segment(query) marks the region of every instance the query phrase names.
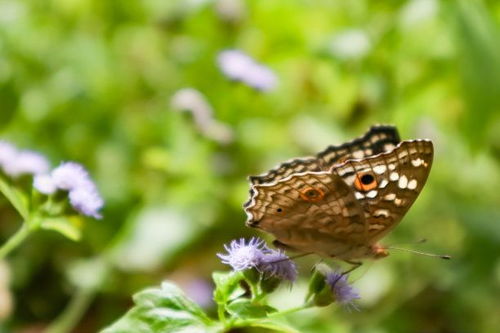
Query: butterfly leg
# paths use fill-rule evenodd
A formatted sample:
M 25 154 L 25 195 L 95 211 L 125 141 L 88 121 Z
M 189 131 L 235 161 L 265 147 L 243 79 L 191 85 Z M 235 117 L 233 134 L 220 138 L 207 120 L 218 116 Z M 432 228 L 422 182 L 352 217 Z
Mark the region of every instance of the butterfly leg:
M 297 250 L 290 246 L 277 240 L 274 240 L 273 243 L 274 246 L 279 249 L 287 251 L 297 252 Z
M 361 266 L 362 264 L 363 263 L 359 261 L 343 260 L 347 263 L 351 265 L 352 265 L 352 267 L 346 271 L 345 270 L 342 274 L 342 276 L 346 275 L 350 273 Z

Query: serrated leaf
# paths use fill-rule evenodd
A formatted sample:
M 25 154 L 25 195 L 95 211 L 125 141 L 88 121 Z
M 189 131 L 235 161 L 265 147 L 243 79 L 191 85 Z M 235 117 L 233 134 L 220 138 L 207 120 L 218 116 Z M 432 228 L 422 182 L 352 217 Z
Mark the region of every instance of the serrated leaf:
M 160 288 L 149 288 L 138 293 L 133 297 L 135 306 L 116 322 L 109 327 L 103 330 L 102 333 L 151 332 L 173 332 L 171 333 L 190 332 L 194 333 L 201 332 L 214 332 L 218 329 L 198 305 L 186 297 L 182 291 L 172 283 L 164 282 Z
M 241 298 L 243 299 L 238 299 L 230 303 L 226 308 L 226 309 L 232 316 L 244 319 L 251 318 L 259 318 L 266 317 L 269 313 L 276 312 L 276 309 L 269 306 L 265 305 L 252 304 L 251 300 Z
M 245 290 L 240 286 L 240 283 L 244 278 L 241 272 L 236 272 L 214 272 L 212 276 L 214 282 L 216 286 L 214 293 L 214 301 L 218 304 L 225 304 L 234 299 L 244 294 Z
M 44 218 L 41 223 L 41 228 L 47 230 L 52 230 L 58 232 L 68 238 L 74 241 L 77 241 L 81 239 L 81 231 L 79 227 L 79 223 L 78 222 L 65 217 L 59 217 L 55 218 Z

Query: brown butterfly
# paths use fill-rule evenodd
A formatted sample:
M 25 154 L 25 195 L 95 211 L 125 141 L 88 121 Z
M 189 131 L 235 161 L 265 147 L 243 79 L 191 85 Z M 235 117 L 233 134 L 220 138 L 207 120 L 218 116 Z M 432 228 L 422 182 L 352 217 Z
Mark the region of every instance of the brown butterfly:
M 275 235 L 277 246 L 305 253 L 314 253 L 327 257 L 332 257 L 351 262 L 355 259 L 384 257 L 388 255 L 387 248 L 376 243 L 397 225 L 416 199 L 425 184 L 431 168 L 433 157 L 433 146 L 430 140 L 400 140 L 396 127 L 380 125 L 372 127 L 364 136 L 338 146 L 331 146 L 314 157 L 294 159 L 284 163 L 262 175 L 250 177 L 251 184 L 250 198 L 244 206 L 248 217 L 246 224 L 251 227 L 258 228 Z

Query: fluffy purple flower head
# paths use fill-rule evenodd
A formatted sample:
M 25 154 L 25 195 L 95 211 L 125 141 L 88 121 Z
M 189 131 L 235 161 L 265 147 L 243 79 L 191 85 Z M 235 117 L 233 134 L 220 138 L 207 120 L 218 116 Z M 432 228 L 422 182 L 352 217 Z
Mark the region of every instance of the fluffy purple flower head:
M 47 159 L 40 153 L 28 150 L 17 150 L 16 147 L 9 143 L 4 141 L 0 141 L 0 165 L 4 172 L 8 175 L 15 178 L 25 174 L 34 174 L 32 175 L 42 174 L 48 172 L 50 165 Z
M 72 189 L 69 193 L 69 199 L 72 206 L 78 211 L 84 215 L 92 217 L 99 219 L 103 217 L 98 211 L 104 206 L 104 202 L 97 190 L 94 186 L 89 186 Z
M 56 192 L 57 188 L 50 174 L 42 174 L 40 175 L 35 175 L 34 179 L 33 180 L 33 187 L 39 191 L 40 193 L 48 195 Z
M 248 55 L 238 50 L 227 50 L 220 52 L 217 58 L 217 62 L 220 69 L 229 79 L 242 82 L 253 88 L 263 91 L 268 91 L 273 89 L 277 83 L 277 78 L 273 71 L 263 65 L 258 63 Z
M 281 280 L 287 280 L 291 282 L 295 282 L 297 275 L 297 269 L 295 263 L 283 252 L 279 250 L 270 250 L 269 252 L 264 254 L 261 258 L 260 262 L 256 268 L 262 272 L 278 278 Z
M 348 281 L 348 276 L 343 274 L 339 272 L 331 272 L 326 275 L 326 282 L 329 286 L 331 290 L 334 295 L 335 301 L 339 303 L 344 306 L 351 306 L 355 308 L 354 300 L 361 298 L 357 290 L 350 285 Z
M 83 166 L 75 162 L 64 162 L 52 171 L 51 175 L 55 184 L 57 188 L 64 190 L 71 190 L 83 187 L 88 186 L 88 183 L 92 183 L 89 177 L 88 173 Z
M 44 194 L 53 194 L 57 189 L 65 191 L 69 191 L 69 202 L 73 208 L 84 215 L 96 218 L 102 217 L 99 211 L 103 206 L 104 202 L 98 191 L 96 186 L 83 166 L 74 162 L 64 162 L 54 169 L 50 174 L 42 175 L 35 177 L 33 185 L 38 191 Z
M 228 254 L 217 253 L 217 256 L 222 259 L 222 263 L 229 265 L 236 271 L 241 271 L 249 268 L 256 267 L 260 264 L 265 252 L 269 251 L 263 240 L 256 238 L 251 238 L 247 245 L 244 237 L 238 240 L 234 240 L 228 245 L 223 245 Z
M 254 63 L 253 59 L 249 56 L 241 51 L 237 50 L 226 50 L 219 53 L 217 60 L 220 70 L 229 78 L 235 80 L 244 80 L 248 72 L 248 69 L 252 67 Z

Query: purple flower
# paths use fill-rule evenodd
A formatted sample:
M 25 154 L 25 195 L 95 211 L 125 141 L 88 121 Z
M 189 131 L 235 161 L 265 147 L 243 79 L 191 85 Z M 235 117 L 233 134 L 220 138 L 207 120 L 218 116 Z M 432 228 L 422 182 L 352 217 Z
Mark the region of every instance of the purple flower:
M 15 178 L 25 174 L 39 174 L 46 173 L 50 167 L 48 160 L 40 153 L 28 150 L 17 150 L 15 146 L 5 141 L 0 141 L 0 166 L 7 175 Z
M 284 252 L 269 249 L 261 239 L 257 238 L 252 238 L 247 244 L 244 238 L 232 241 L 229 245 L 223 245 L 228 254 L 217 254 L 224 264 L 228 264 L 236 271 L 240 271 L 251 268 L 255 268 L 260 272 L 268 276 L 272 276 L 282 280 L 295 281 L 297 274 L 296 266 Z
M 297 269 L 295 263 L 283 252 L 279 250 L 270 250 L 269 252 L 264 254 L 261 258 L 260 262 L 256 268 L 260 271 L 283 280 L 294 282 L 297 276 Z
M 96 218 L 102 217 L 99 211 L 103 206 L 104 202 L 98 191 L 96 186 L 83 166 L 75 162 L 64 162 L 52 171 L 50 175 L 44 175 L 39 177 L 35 177 L 34 182 L 34 187 L 43 194 L 51 194 L 57 189 L 65 191 L 69 191 L 69 202 L 73 208 L 84 215 Z
M 276 86 L 277 78 L 275 74 L 267 67 L 254 61 L 251 57 L 239 50 L 226 50 L 219 53 L 217 60 L 218 65 L 221 71 L 229 78 L 236 81 L 241 81 L 249 86 L 262 91 L 267 91 L 271 90 Z
M 33 180 L 33 187 L 39 191 L 40 193 L 45 194 L 47 195 L 52 194 L 57 190 L 57 188 L 50 174 L 43 174 L 41 175 L 35 175 L 34 179 Z
M 351 306 L 355 308 L 353 301 L 360 298 L 359 292 L 349 284 L 347 275 L 345 275 L 339 272 L 329 272 L 326 276 L 326 282 L 330 287 L 331 290 L 334 295 L 335 301 L 347 307 Z
M 257 267 L 261 262 L 266 251 L 269 251 L 263 240 L 256 238 L 252 238 L 247 244 L 244 238 L 231 241 L 230 245 L 223 245 L 228 254 L 216 254 L 222 261 L 222 263 L 230 265 L 235 271 L 241 271 L 248 268 Z
M 53 179 L 54 183 L 59 189 L 66 190 L 71 190 L 79 188 L 83 186 L 87 186 L 89 182 L 92 183 L 89 177 L 88 173 L 83 166 L 75 162 L 64 162 L 52 171 L 51 175 Z
M 72 206 L 78 211 L 85 215 L 99 219 L 103 216 L 98 212 L 103 206 L 104 202 L 97 190 L 94 186 L 75 188 L 69 192 L 69 199 Z

